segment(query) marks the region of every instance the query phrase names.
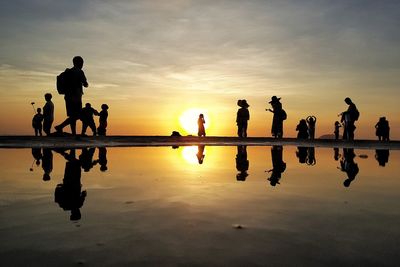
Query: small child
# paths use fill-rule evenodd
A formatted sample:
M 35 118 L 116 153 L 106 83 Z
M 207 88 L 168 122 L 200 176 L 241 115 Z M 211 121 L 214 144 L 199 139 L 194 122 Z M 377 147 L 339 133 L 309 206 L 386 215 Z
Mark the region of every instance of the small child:
M 38 135 L 42 136 L 42 123 L 43 119 L 44 119 L 42 114 L 41 113 L 41 108 L 37 108 L 37 112 L 34 116 L 32 120 L 32 127 L 33 127 L 35 132 L 35 136 L 39 136 Z
M 206 136 L 205 129 L 204 125 L 205 123 L 204 115 L 202 114 L 200 114 L 198 120 L 198 135 L 199 137 L 204 136 Z
M 308 139 L 309 135 L 308 134 L 308 128 L 307 123 L 305 119 L 301 119 L 299 122 L 299 123 L 296 128 L 296 131 L 298 131 L 297 138 L 300 139 Z
M 99 116 L 99 126 L 97 130 L 99 136 L 106 136 L 107 121 L 108 115 L 108 108 L 109 108 L 107 104 L 102 104 L 101 107 L 102 110 L 100 111 Z
M 389 123 L 386 119 L 386 117 L 381 117 L 375 126 L 376 130 L 376 136 L 378 137 L 379 141 L 389 141 L 389 136 L 390 130 Z
M 99 116 L 99 115 L 98 111 L 92 108 L 90 103 L 86 103 L 84 108 L 81 110 L 82 130 L 81 135 L 84 136 L 85 136 L 85 134 L 87 127 L 90 127 L 93 133 L 93 136 L 96 136 L 96 127 L 93 116 L 95 115 Z
M 335 121 L 334 126 L 334 133 L 336 142 L 338 139 L 339 141 L 339 129 L 341 126 L 339 122 L 337 121 Z
M 54 105 L 52 101 L 51 102 L 52 96 L 52 94 L 48 93 L 47 93 L 43 96 L 45 97 L 46 103 L 43 108 L 43 119 L 44 117 L 43 125 L 43 129 L 47 136 L 51 135 L 50 134 L 51 129 L 53 121 L 54 121 Z

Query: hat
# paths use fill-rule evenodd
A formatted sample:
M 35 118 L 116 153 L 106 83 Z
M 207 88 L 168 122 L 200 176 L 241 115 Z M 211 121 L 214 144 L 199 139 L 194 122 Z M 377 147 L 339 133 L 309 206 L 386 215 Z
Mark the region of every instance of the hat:
M 249 106 L 246 100 L 244 99 L 242 100 L 239 100 L 238 103 L 238 105 L 244 108 L 248 108 Z M 240 101 L 240 104 L 239 102 Z
M 108 110 L 109 108 L 107 104 L 102 104 L 101 107 L 103 109 Z
M 268 103 L 275 103 L 280 101 L 278 100 L 282 99 L 275 96 L 272 96 L 271 99 L 272 100 Z

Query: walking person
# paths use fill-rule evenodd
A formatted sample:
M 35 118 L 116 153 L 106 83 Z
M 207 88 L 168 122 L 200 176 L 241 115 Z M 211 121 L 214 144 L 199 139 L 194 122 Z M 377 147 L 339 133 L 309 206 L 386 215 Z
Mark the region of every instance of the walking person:
M 360 114 L 356 106 L 349 97 L 346 97 L 344 101 L 348 105 L 349 105 L 348 109 L 340 114 L 341 116 L 341 120 L 344 124 L 344 126 L 343 139 L 348 140 L 354 140 L 354 132 L 356 128 L 355 123 L 358 119 Z
M 272 136 L 276 138 L 282 138 L 283 136 L 283 121 L 287 119 L 287 115 L 285 111 L 284 111 L 282 107 L 282 103 L 280 101 L 281 98 L 279 98 L 275 96 L 274 95 L 269 103 L 270 104 L 271 104 L 272 109 L 266 109 L 266 111 L 269 111 L 273 113 L 273 119 L 271 131 Z
M 248 109 L 249 106 L 246 100 L 244 99 L 242 100 L 238 100 L 237 105 L 241 107 L 242 108 L 238 109 L 237 114 L 236 121 L 238 129 L 238 133 L 237 131 L 239 137 L 243 138 L 247 137 L 247 133 L 248 121 L 250 118 L 249 112 Z
M 80 118 L 80 114 L 82 109 L 82 103 L 83 87 L 88 87 L 88 83 L 84 73 L 82 69 L 84 63 L 83 58 L 79 56 L 75 56 L 73 59 L 73 67 L 70 69 L 66 69 L 65 73 L 66 79 L 66 89 L 64 93 L 65 95 L 64 100 L 65 98 L 66 109 L 68 118 L 63 122 L 59 125 L 55 126 L 56 131 L 61 133 L 65 126 L 70 125 L 71 129 L 72 135 L 76 135 L 76 121 Z
M 204 137 L 206 136 L 205 129 L 204 125 L 205 123 L 204 115 L 202 114 L 200 114 L 197 122 L 198 124 L 198 135 L 199 137 L 204 136 Z
M 51 102 L 52 96 L 52 94 L 48 93 L 46 93 L 44 97 L 45 97 L 46 103 L 43 108 L 43 115 L 44 119 L 43 124 L 43 131 L 47 134 L 45 135 L 49 136 L 51 132 L 51 127 L 54 120 L 54 105 L 52 101 Z

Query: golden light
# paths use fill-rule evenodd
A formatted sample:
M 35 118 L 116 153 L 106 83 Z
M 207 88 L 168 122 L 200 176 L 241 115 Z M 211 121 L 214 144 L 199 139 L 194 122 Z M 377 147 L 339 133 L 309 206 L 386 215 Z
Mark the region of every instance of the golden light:
M 204 115 L 205 123 L 205 129 L 209 128 L 210 124 L 210 120 L 206 110 L 205 109 L 193 108 L 192 108 L 187 110 L 180 116 L 179 120 L 180 124 L 182 127 L 188 134 L 197 135 L 198 131 L 198 126 L 197 121 L 199 117 L 200 113 Z
M 204 146 L 200 150 L 198 146 L 184 146 L 182 150 L 182 156 L 186 162 L 190 163 L 191 164 L 201 164 L 203 160 L 205 155 Z

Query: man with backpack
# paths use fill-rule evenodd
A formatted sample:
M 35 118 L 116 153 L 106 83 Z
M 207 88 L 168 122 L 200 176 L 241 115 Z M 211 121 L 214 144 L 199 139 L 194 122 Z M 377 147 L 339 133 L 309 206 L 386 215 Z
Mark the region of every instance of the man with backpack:
M 66 105 L 66 109 L 68 118 L 63 122 L 59 125 L 55 126 L 56 131 L 61 133 L 65 126 L 70 125 L 71 129 L 72 135 L 76 135 L 76 122 L 80 117 L 81 112 L 82 108 L 82 100 L 83 90 L 82 86 L 88 87 L 87 80 L 84 73 L 82 69 L 84 63 L 83 58 L 79 56 L 75 56 L 73 59 L 73 65 L 74 65 L 71 69 L 67 69 L 57 77 L 57 89 L 60 94 L 64 94 L 64 97 Z
M 356 128 L 355 123 L 359 118 L 360 113 L 359 112 L 356 106 L 349 97 L 346 97 L 344 101 L 345 101 L 345 103 L 349 105 L 347 111 L 341 113 L 342 117 L 341 116 L 341 121 L 344 125 L 343 139 L 346 140 L 354 140 L 354 132 Z

